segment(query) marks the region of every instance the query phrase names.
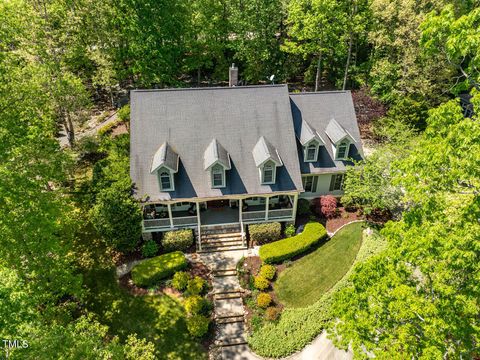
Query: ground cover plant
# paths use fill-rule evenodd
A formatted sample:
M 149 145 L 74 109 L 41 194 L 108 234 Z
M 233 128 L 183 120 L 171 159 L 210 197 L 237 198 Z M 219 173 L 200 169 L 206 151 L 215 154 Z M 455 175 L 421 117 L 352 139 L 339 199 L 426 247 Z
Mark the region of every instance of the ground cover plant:
M 341 229 L 327 242 L 311 253 L 294 262 L 292 265 L 280 273 L 274 285 L 275 291 L 280 301 L 288 307 L 304 307 L 314 303 L 337 282 L 341 279 L 350 268 L 353 263 L 361 245 L 362 236 L 363 222 L 357 222 L 345 226 Z

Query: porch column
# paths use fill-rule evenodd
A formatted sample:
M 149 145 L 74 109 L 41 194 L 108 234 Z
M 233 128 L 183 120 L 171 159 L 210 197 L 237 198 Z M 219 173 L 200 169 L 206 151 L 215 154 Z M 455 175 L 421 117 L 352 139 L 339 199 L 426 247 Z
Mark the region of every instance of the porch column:
M 265 205 L 265 221 L 268 221 L 269 204 L 269 198 L 267 195 Z
M 197 222 L 198 230 L 198 248 L 200 252 L 202 250 L 201 237 L 201 225 L 200 208 L 200 203 L 196 201 Z
M 171 208 L 171 204 L 169 202 L 167 205 L 169 217 L 170 223 L 170 227 L 172 228 L 174 227 L 173 220 L 172 212 Z
M 296 193 L 295 192 L 294 197 L 292 216 L 293 220 L 295 221 L 297 211 L 298 197 L 298 193 Z
M 239 219 L 241 228 L 242 244 L 245 246 L 244 240 L 245 242 L 245 237 L 242 213 L 243 203 L 241 197 L 239 200 Z

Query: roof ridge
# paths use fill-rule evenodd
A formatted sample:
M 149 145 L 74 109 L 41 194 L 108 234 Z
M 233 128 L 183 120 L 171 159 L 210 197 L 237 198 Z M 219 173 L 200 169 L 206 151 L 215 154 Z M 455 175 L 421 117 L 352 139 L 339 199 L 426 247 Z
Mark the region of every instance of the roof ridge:
M 287 87 L 288 89 L 288 84 L 267 84 L 265 85 L 255 85 L 235 86 L 231 87 L 227 86 L 203 87 L 178 88 L 151 89 L 135 89 L 129 91 L 131 92 L 160 92 L 177 91 L 210 90 L 226 90 L 241 89 L 264 88 L 282 88 Z

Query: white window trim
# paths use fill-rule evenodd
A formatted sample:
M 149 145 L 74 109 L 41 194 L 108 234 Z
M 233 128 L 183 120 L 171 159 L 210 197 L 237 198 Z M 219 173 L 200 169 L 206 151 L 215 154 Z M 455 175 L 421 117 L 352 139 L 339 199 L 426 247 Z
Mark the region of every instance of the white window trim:
M 304 145 L 304 161 L 307 162 L 316 162 L 318 159 L 318 157 L 320 145 L 315 139 Z M 308 153 L 308 149 L 311 145 L 315 145 L 316 147 L 315 152 L 314 159 L 310 160 L 307 158 Z
M 212 188 L 224 188 L 226 185 L 226 178 L 225 169 L 222 165 L 216 164 L 214 165 L 213 165 L 210 172 L 211 174 L 211 184 Z M 222 184 L 220 185 L 214 185 L 214 169 L 217 165 L 222 168 L 222 173 L 221 171 L 222 177 Z
M 343 191 L 343 185 L 344 181 L 345 173 L 339 173 L 337 174 L 333 174 L 332 176 L 334 177 L 333 182 L 333 187 L 331 191 L 333 192 L 336 191 Z M 340 187 L 339 189 L 335 189 L 335 185 L 338 177 L 341 177 Z
M 302 184 L 304 187 L 305 193 L 307 193 L 312 194 L 317 192 L 318 182 L 318 175 L 312 175 L 310 176 L 303 176 L 302 179 Z M 311 179 L 311 190 L 307 190 L 306 186 L 307 182 Z
M 348 157 L 350 147 L 351 143 L 349 141 L 343 140 L 335 147 L 335 159 L 338 160 L 346 160 Z M 343 157 L 339 157 L 339 150 L 341 145 L 345 145 L 346 147 L 345 156 Z
M 166 168 L 162 167 L 158 169 L 157 174 L 157 178 L 159 183 L 159 187 L 161 191 L 165 191 L 165 192 L 169 191 L 173 191 L 175 190 L 173 173 L 169 170 Z M 168 188 L 163 188 L 161 179 L 161 175 L 164 171 L 165 172 L 169 174 L 170 178 L 170 183 L 171 187 L 167 189 Z
M 276 166 L 274 162 L 270 160 L 269 159 L 260 169 L 260 173 L 261 181 L 262 185 L 268 185 L 275 184 L 276 180 Z M 264 179 L 264 170 L 266 165 L 267 165 L 270 164 L 272 165 L 272 181 L 270 182 L 265 182 Z

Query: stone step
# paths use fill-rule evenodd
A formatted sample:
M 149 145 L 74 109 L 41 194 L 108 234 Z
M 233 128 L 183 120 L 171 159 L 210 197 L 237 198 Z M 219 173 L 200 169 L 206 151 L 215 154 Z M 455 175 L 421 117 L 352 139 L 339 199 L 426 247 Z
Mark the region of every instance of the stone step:
M 238 278 L 235 276 L 227 276 L 225 277 L 213 277 L 212 282 L 212 286 L 213 290 L 212 292 L 216 294 L 221 293 L 236 291 L 238 291 L 241 289 Z
M 213 276 L 217 277 L 232 276 L 236 276 L 237 274 L 237 270 L 235 269 L 232 269 L 228 270 L 214 270 L 213 272 Z
M 199 253 L 203 253 L 220 252 L 229 251 L 240 250 L 244 250 L 249 249 L 245 246 L 236 246 L 220 247 L 222 248 L 215 247 L 204 249 L 204 247 L 202 245 L 202 250 L 196 251 Z
M 216 345 L 223 348 L 228 347 L 232 347 L 240 345 L 245 345 L 248 343 L 247 342 L 244 338 L 241 338 L 237 339 L 232 339 L 225 341 L 220 341 L 216 342 Z M 232 357 L 228 356 L 226 357 L 222 357 L 225 359 L 233 359 Z
M 233 316 L 243 316 L 244 312 L 243 302 L 241 298 L 235 298 L 231 299 L 214 300 L 214 312 L 216 318 L 220 317 Z
M 240 238 L 243 236 L 242 235 L 239 231 L 238 233 L 234 232 L 236 233 L 208 233 L 206 234 L 202 233 L 202 239 L 207 239 L 205 240 L 214 239 L 223 239 L 236 238 Z
M 228 238 L 230 239 L 211 240 L 206 240 L 202 239 L 202 246 L 211 246 L 224 245 L 228 245 L 240 243 L 244 243 L 243 242 L 241 238 L 232 239 Z
M 218 225 L 205 225 L 201 226 L 201 232 L 204 233 L 216 233 L 235 232 L 240 232 L 241 228 L 239 224 L 225 225 L 220 224 Z
M 235 242 L 230 243 L 210 244 L 203 244 L 202 242 L 202 250 L 206 250 L 204 251 L 211 250 L 219 250 L 227 248 L 238 247 L 242 247 L 242 243 L 241 241 L 237 241 Z
M 216 317 L 215 320 L 217 324 L 222 324 L 240 322 L 244 322 L 244 316 L 242 315 L 226 315 L 228 316 L 224 316 Z
M 242 293 L 238 292 L 231 292 L 233 293 L 219 294 L 215 294 L 214 296 L 214 300 L 222 300 L 229 299 L 240 298 L 242 297 Z
M 227 323 L 217 324 L 216 334 L 215 339 L 219 341 L 225 342 L 229 342 L 233 340 L 238 340 L 240 339 L 245 340 L 245 326 L 244 322 L 233 322 Z

